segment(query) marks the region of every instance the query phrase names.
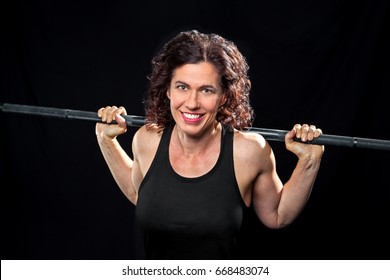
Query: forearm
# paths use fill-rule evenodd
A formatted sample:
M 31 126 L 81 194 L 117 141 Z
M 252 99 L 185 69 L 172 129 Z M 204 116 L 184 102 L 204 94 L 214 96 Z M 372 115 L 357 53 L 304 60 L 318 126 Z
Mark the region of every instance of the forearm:
M 98 137 L 98 143 L 101 151 L 105 160 L 114 179 L 121 190 L 130 201 L 134 204 L 136 203 L 136 193 L 132 183 L 132 173 L 133 161 L 127 154 L 120 145 L 116 138 L 112 139 L 107 139 L 103 137 Z
M 309 198 L 318 173 L 321 159 L 300 159 L 297 164 L 289 180 L 285 184 L 283 188 L 278 209 L 277 218 L 278 216 L 278 227 L 283 227 L 293 222 L 301 212 L 305 206 Z

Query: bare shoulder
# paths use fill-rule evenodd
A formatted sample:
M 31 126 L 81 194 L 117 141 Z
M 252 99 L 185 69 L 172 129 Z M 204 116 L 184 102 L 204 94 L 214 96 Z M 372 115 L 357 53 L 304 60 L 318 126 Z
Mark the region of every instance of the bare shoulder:
M 155 152 L 158 146 L 162 133 L 162 129 L 156 126 L 152 126 L 146 127 L 146 125 L 144 125 L 139 128 L 134 135 L 132 144 L 134 153 L 137 154 L 139 153 L 144 154 L 148 152 Z
M 262 166 L 272 155 L 272 150 L 270 146 L 264 137 L 260 134 L 253 132 L 249 132 L 235 131 L 234 136 L 234 156 L 235 162 L 239 165 L 244 166 L 248 164 L 254 166 Z
M 246 204 L 249 206 L 252 200 L 252 188 L 254 183 L 260 175 L 265 173 L 268 170 L 272 170 L 272 149 L 264 137 L 258 133 L 252 132 L 235 131 L 234 135 L 233 150 L 234 165 L 235 173 L 238 185 L 243 198 Z
M 261 134 L 253 132 L 246 132 L 235 130 L 234 137 L 234 148 L 237 149 L 241 150 L 242 149 L 246 150 L 250 152 L 256 152 L 254 151 L 260 152 L 265 149 L 269 148 L 269 146 L 266 140 L 265 139 Z

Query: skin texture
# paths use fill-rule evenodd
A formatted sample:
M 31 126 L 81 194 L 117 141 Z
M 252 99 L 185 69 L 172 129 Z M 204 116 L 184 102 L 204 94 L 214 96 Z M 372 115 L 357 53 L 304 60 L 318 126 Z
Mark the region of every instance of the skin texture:
M 247 206 L 253 204 L 256 214 L 263 224 L 270 228 L 281 228 L 291 223 L 301 212 L 308 200 L 317 175 L 325 146 L 302 143 L 293 140 L 295 136 L 305 142 L 320 136 L 323 132 L 314 125 L 304 124 L 295 124 L 289 133 L 285 137 L 286 149 L 296 155 L 297 163 L 288 181 L 283 183 L 277 174 L 275 158 L 271 146 L 259 133 L 245 132 L 234 129 L 234 140 L 233 153 L 235 173 L 242 198 Z M 165 94 L 168 100 L 172 117 L 176 124 L 172 133 L 169 150 L 169 155 L 172 166 L 177 173 L 185 177 L 198 177 L 208 172 L 216 164 L 220 150 L 222 124 L 216 119 L 220 109 L 225 103 L 227 98 L 222 85 L 222 77 L 215 65 L 209 62 L 202 61 L 197 63 L 186 63 L 174 69 L 170 82 Z M 117 141 L 117 137 L 127 131 L 125 120 L 119 115 L 127 113 L 125 107 L 108 106 L 99 109 L 98 114 L 103 123 L 96 123 L 96 135 L 102 153 L 113 176 L 121 190 L 132 203 L 136 206 L 139 187 L 152 162 L 161 138 L 161 127 L 155 125 L 141 126 L 134 135 L 132 145 L 133 159 L 128 156 Z M 118 124 L 109 124 L 115 119 Z

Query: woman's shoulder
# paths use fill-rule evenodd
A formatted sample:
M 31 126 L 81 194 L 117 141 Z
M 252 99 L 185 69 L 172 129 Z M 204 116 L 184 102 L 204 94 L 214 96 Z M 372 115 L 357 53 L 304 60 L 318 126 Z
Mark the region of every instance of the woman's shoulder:
M 260 134 L 255 132 L 245 131 L 240 131 L 235 129 L 234 132 L 234 142 L 237 147 L 241 147 L 247 149 L 263 149 L 268 147 L 269 146 L 265 138 Z
M 163 129 L 162 128 L 152 124 L 153 125 L 144 125 L 139 128 L 135 133 L 133 139 L 133 149 L 135 149 L 139 151 L 145 150 L 145 149 L 149 150 L 157 147 L 161 138 L 162 133 Z
M 149 137 L 153 135 L 157 135 L 156 136 L 160 135 L 163 130 L 164 129 L 160 127 L 155 124 L 145 124 L 138 128 L 138 129 L 135 134 L 135 136 L 140 137 Z
M 259 175 L 264 173 L 264 170 L 269 169 L 270 163 L 272 163 L 272 150 L 266 139 L 262 135 L 255 132 L 239 131 L 235 131 L 234 134 L 233 151 L 234 165 L 236 177 L 240 187 L 244 192 L 253 186 L 253 183 Z
M 234 155 L 236 160 L 242 162 L 246 162 L 263 161 L 267 159 L 273 152 L 271 147 L 264 137 L 261 134 L 254 132 L 241 131 L 235 130 L 234 135 Z

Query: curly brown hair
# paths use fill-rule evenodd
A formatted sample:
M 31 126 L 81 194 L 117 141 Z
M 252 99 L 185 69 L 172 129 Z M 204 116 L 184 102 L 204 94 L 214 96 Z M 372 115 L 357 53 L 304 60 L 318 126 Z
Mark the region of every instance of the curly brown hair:
M 195 30 L 181 32 L 165 44 L 161 50 L 152 58 L 152 72 L 148 77 L 149 81 L 145 104 L 146 121 L 147 125 L 157 124 L 158 127 L 164 128 L 172 121 L 169 100 L 166 94 L 171 81 L 173 72 L 176 68 L 186 64 L 195 64 L 201 62 L 208 62 L 213 64 L 217 69 L 221 77 L 221 84 L 226 101 L 217 113 L 216 119 L 224 125 L 230 128 L 243 129 L 252 125 L 254 117 L 254 112 L 249 102 L 249 93 L 251 88 L 251 84 L 248 74 L 249 67 L 245 58 L 234 43 L 216 34 L 205 34 Z

